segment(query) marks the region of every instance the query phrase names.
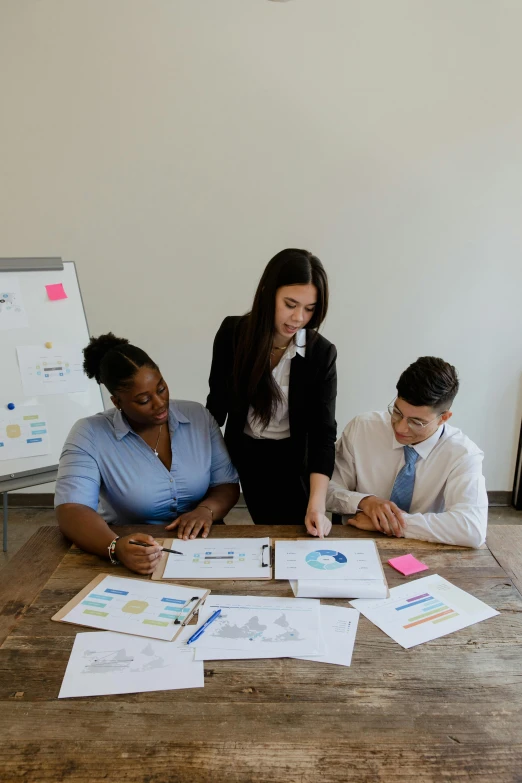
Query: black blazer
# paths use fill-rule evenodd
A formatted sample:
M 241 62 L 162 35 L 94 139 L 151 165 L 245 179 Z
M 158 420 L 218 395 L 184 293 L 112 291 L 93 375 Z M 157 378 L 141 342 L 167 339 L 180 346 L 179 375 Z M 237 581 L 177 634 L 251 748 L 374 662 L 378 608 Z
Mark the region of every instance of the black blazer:
M 292 447 L 302 475 L 308 477 L 310 473 L 321 473 L 331 478 L 334 469 L 336 432 L 335 407 L 337 388 L 336 361 L 337 352 L 334 345 L 314 330 L 307 330 L 307 338 L 305 358 L 297 354 L 291 362 L 289 389 L 289 415 Z M 226 422 L 225 439 L 232 461 L 237 465 L 240 458 L 239 446 L 247 418 L 249 405 L 246 394 L 236 393 L 233 380 L 234 356 L 241 326 L 244 316 L 228 316 L 223 322 L 215 337 L 209 385 L 210 389 L 206 405 L 221 427 Z

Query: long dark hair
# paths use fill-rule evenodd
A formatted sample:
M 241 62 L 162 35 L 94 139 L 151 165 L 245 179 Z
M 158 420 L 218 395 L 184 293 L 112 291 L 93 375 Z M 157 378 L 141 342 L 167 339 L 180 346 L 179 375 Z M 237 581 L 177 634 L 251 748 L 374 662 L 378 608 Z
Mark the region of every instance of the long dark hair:
M 298 249 L 285 249 L 274 256 L 267 265 L 260 280 L 254 299 L 252 308 L 242 321 L 234 362 L 234 383 L 238 393 L 245 392 L 254 412 L 255 418 L 266 428 L 281 398 L 281 393 L 273 378 L 270 365 L 270 355 L 273 345 L 276 291 L 283 286 L 313 284 L 317 290 L 317 302 L 311 319 L 307 325 L 307 330 L 317 330 L 327 315 L 329 293 L 327 276 L 321 261 L 309 251 Z
M 152 369 L 158 370 L 156 363 L 141 349 L 129 343 L 127 339 L 117 337 L 110 332 L 98 337 L 91 337 L 89 343 L 83 350 L 84 359 L 83 366 L 86 375 L 90 378 L 95 378 L 98 384 L 103 383 L 111 394 L 115 394 L 118 390 L 128 388 L 139 368 L 146 366 Z

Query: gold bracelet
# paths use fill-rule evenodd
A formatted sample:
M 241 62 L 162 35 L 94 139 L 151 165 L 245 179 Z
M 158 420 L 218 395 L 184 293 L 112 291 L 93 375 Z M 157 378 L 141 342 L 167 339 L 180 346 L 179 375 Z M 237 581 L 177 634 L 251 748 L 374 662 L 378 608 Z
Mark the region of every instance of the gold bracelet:
M 198 504 L 198 507 L 203 507 L 210 511 L 212 522 L 213 520 L 214 513 L 213 511 L 210 507 L 204 504 Z

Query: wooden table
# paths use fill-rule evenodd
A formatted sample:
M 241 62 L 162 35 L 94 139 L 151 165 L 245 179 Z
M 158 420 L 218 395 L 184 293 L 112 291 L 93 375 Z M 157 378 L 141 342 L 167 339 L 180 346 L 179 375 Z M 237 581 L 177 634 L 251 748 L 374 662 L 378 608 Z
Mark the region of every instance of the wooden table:
M 0 780 L 52 783 L 59 781 L 133 783 L 307 783 L 467 781 L 495 783 L 522 781 L 522 597 L 514 582 L 522 576 L 521 561 L 507 560 L 506 552 L 522 549 L 522 529 L 509 527 L 492 536 L 501 550 L 500 563 L 486 547 L 476 551 L 447 546 L 375 537 L 384 563 L 391 556 L 412 552 L 437 573 L 501 611 L 501 615 L 440 639 L 405 651 L 361 615 L 351 668 L 288 659 L 206 662 L 204 689 L 60 700 L 56 700 L 75 634 L 82 628 L 50 621 L 51 616 L 99 572 L 130 573 L 66 545 L 56 528 L 42 528 L 11 561 L 0 576 L 0 701 Z M 217 581 L 210 586 L 215 592 L 291 596 L 288 582 Z M 302 527 L 215 526 L 212 538 L 266 536 L 292 538 L 305 533 Z M 366 537 L 365 533 L 341 526 L 333 531 L 333 537 Z M 405 580 L 385 564 L 390 587 Z M 147 526 L 147 531 L 159 537 L 164 531 Z

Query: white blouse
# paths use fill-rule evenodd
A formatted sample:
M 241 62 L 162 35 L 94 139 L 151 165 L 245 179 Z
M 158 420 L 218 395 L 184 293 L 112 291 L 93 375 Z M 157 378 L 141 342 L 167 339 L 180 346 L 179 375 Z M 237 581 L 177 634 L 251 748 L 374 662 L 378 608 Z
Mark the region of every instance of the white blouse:
M 295 338 L 286 350 L 278 364 L 272 371 L 273 377 L 282 394 L 282 400 L 278 404 L 275 412 L 266 428 L 255 418 L 252 407 L 250 405 L 243 433 L 257 439 L 269 439 L 278 440 L 290 437 L 290 431 L 288 397 L 291 363 L 292 359 L 299 353 L 304 358 L 306 349 L 306 329 L 301 329 L 296 333 Z

